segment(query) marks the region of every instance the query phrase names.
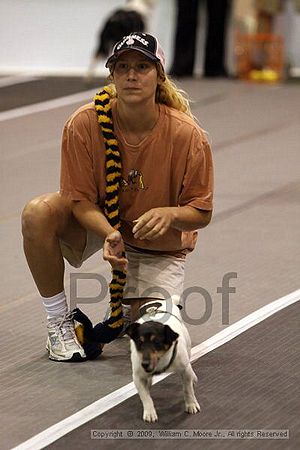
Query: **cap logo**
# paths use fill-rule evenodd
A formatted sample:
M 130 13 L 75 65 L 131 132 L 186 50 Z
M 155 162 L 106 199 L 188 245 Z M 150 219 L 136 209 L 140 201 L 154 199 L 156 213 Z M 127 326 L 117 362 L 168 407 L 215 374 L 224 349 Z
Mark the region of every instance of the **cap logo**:
M 132 35 L 127 36 L 124 38 L 123 39 L 116 48 L 117 51 L 121 49 L 124 45 L 124 44 L 130 46 L 134 44 L 135 44 L 135 40 L 138 41 L 146 47 L 148 47 L 149 43 L 149 42 L 140 36 L 136 34 L 132 34 Z
M 113 64 L 119 56 L 119 53 L 123 52 L 126 50 L 135 50 L 145 54 L 149 58 L 153 61 L 159 62 L 164 70 L 165 68 L 165 59 L 163 50 L 160 45 L 157 39 L 153 36 L 149 34 L 145 33 L 138 32 L 134 32 L 125 36 L 118 42 L 114 45 L 111 55 L 106 62 L 105 66 L 112 70 L 113 68 Z
M 134 38 L 133 40 L 131 36 L 128 40 L 127 38 L 126 44 L 129 45 L 133 45 L 135 41 L 134 42 Z

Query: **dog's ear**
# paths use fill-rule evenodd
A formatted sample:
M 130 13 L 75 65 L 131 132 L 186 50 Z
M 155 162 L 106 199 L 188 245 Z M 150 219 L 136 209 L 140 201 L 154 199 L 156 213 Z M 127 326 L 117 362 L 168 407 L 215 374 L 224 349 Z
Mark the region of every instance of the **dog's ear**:
M 130 338 L 134 340 L 138 335 L 138 330 L 140 326 L 140 323 L 135 322 L 131 324 L 126 328 L 126 333 Z
M 164 325 L 165 339 L 165 343 L 169 344 L 170 345 L 177 339 L 179 335 L 171 329 L 168 325 Z

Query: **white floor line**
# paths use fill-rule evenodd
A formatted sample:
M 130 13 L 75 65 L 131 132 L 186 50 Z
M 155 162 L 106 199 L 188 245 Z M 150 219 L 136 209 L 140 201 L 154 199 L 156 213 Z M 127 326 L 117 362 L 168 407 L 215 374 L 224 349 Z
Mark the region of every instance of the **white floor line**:
M 47 101 L 41 102 L 26 106 L 16 108 L 6 111 L 0 113 L 0 122 L 10 120 L 37 113 L 73 104 L 79 102 L 86 101 L 92 101 L 94 96 L 97 91 L 97 87 L 93 89 L 84 91 L 74 94 Z
M 13 450 L 39 450 L 44 448 L 75 429 L 116 406 L 137 393 L 133 383 L 132 382 L 98 400 L 74 414 L 59 422 L 14 448 Z M 192 350 L 192 356 L 191 360 L 193 361 L 222 345 L 279 311 L 292 304 L 300 300 L 300 289 L 299 289 L 263 307 L 223 330 L 199 345 L 195 346 Z M 154 381 L 154 385 L 170 375 L 170 373 L 157 376 Z
M 39 77 L 26 75 L 18 75 L 14 76 L 9 76 L 1 78 L 0 79 L 0 88 L 28 82 L 30 82 L 39 79 Z

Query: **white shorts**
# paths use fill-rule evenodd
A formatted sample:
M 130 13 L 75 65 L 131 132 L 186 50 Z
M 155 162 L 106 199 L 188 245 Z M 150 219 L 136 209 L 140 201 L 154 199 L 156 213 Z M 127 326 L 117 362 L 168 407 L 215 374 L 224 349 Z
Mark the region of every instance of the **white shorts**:
M 154 254 L 138 251 L 130 246 L 126 245 L 125 249 L 127 258 L 129 263 L 124 294 L 124 299 L 145 298 L 157 298 L 166 299 L 174 295 L 182 296 L 183 290 L 185 262 L 185 258 L 179 258 L 169 255 Z M 83 253 L 77 252 L 63 241 L 59 241 L 63 255 L 72 266 L 77 268 L 81 266 L 83 262 L 103 247 L 103 240 L 92 232 L 88 232 L 86 246 Z

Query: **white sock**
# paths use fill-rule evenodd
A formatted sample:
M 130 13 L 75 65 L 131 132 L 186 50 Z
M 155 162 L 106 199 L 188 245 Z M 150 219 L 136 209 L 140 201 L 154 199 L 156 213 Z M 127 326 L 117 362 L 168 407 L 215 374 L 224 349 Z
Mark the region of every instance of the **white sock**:
M 43 304 L 47 313 L 47 318 L 48 320 L 53 319 L 60 316 L 64 316 L 67 312 L 68 311 L 68 307 L 66 299 L 65 291 L 62 291 L 62 292 L 54 296 L 45 298 L 46 297 L 42 297 Z

